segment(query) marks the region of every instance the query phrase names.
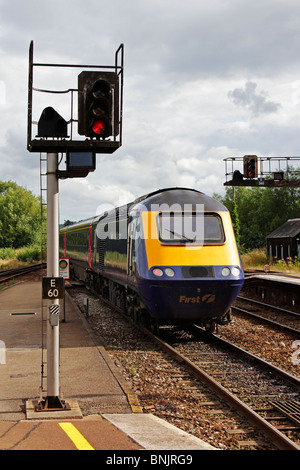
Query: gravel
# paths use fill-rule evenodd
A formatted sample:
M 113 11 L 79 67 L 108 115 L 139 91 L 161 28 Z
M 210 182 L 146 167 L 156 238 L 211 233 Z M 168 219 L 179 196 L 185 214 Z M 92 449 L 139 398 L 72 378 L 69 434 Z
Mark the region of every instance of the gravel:
M 241 347 L 293 375 L 300 378 L 300 364 L 295 361 L 296 351 L 296 342 L 297 338 L 291 334 L 266 325 L 261 324 L 256 320 L 251 320 L 235 314 L 229 327 L 219 326 L 218 331 L 219 336 Z

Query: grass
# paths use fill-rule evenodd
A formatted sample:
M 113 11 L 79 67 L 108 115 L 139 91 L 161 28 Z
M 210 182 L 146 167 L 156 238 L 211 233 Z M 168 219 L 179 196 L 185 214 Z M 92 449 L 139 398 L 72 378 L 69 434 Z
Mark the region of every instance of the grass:
M 41 259 L 41 249 L 39 245 L 33 245 L 17 249 L 9 248 L 0 248 L 0 270 L 11 269 L 26 265 L 31 264 L 35 262 L 39 262 Z
M 263 269 L 267 263 L 270 267 L 271 271 L 274 271 L 286 273 L 300 274 L 300 263 L 296 258 L 293 262 L 291 259 L 287 261 L 281 260 L 269 260 L 265 249 L 257 249 L 248 253 L 241 255 L 242 263 L 244 269 Z

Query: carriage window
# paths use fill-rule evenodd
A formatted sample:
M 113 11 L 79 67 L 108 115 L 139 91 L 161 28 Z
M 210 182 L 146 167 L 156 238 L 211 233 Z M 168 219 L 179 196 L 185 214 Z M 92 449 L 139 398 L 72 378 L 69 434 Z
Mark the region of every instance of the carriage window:
M 204 245 L 224 243 L 225 239 L 221 218 L 216 214 L 209 213 L 205 214 L 201 213 L 197 213 L 163 212 L 158 215 L 158 219 L 159 239 L 163 242 L 173 244 L 185 244 L 194 243 Z

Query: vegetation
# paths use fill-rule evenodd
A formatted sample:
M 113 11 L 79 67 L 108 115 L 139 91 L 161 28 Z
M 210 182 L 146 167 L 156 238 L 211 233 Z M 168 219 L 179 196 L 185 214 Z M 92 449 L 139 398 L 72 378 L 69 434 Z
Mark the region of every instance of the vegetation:
M 22 187 L 11 181 L 6 182 L 0 181 L 0 269 L 11 268 L 15 267 L 21 264 L 28 264 L 41 259 L 41 209 L 40 200 L 29 191 Z
M 287 262 L 282 260 L 271 262 L 268 258 L 266 250 L 266 237 L 273 231 L 289 219 L 300 218 L 300 188 L 268 188 L 246 187 L 237 187 L 233 188 L 227 187 L 224 198 L 215 193 L 214 197 L 220 201 L 230 210 L 237 241 L 240 251 L 244 269 L 263 269 L 264 265 L 270 264 L 270 269 L 274 271 L 300 273 L 300 264 L 299 260 L 288 260 Z
M 30 245 L 40 243 L 41 223 L 41 208 L 39 199 L 26 189 L 11 181 L 7 182 L 0 181 L 0 248 L 19 248 Z
M 242 187 L 228 188 L 224 197 L 215 194 L 214 197 L 219 200 L 230 210 L 237 239 L 241 254 L 258 248 L 262 248 L 266 246 L 266 236 L 289 219 L 300 218 L 300 188 L 272 188 Z
M 17 249 L 9 248 L 0 248 L 0 270 L 8 269 L 12 269 L 22 265 L 25 265 L 41 261 L 41 249 L 40 245 L 33 245 Z
M 241 255 L 242 263 L 244 269 L 263 269 L 265 265 L 269 265 L 271 271 L 284 272 L 289 273 L 300 274 L 300 262 L 297 260 L 288 260 L 287 262 L 283 260 L 274 261 L 270 261 L 267 256 L 266 249 L 262 248 L 263 249 L 256 249 L 252 251 L 245 253 Z

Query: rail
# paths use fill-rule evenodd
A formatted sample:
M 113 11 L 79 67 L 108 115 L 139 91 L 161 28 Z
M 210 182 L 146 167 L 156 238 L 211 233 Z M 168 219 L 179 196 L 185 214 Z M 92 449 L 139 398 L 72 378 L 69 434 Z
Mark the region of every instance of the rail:
M 274 320 L 266 317 L 262 314 L 251 312 L 244 307 L 234 304 L 232 308 L 232 311 L 243 314 L 256 319 L 260 321 L 268 324 L 280 329 L 288 332 L 292 334 L 300 334 L 300 329 L 292 327 Z M 254 300 L 239 296 L 237 299 L 247 303 L 256 305 L 291 317 L 294 322 L 297 321 L 300 316 L 299 313 L 288 310 L 275 306 Z
M 39 269 L 43 269 L 46 265 L 45 263 L 38 263 L 33 265 L 20 267 L 18 268 L 1 271 L 0 272 L 0 283 L 3 283 L 10 280 L 15 278 L 16 277 L 21 276 L 30 272 L 31 272 L 35 271 Z

